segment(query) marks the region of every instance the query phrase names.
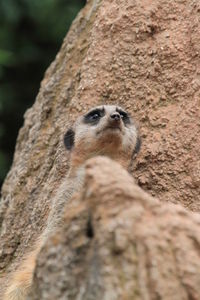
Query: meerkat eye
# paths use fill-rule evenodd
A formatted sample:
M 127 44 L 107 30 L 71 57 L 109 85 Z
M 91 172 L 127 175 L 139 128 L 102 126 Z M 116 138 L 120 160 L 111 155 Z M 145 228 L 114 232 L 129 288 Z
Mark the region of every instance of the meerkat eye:
M 99 118 L 100 118 L 100 114 L 98 113 L 94 113 L 94 114 L 90 116 L 91 121 L 92 120 L 95 120 Z
M 85 115 L 84 120 L 85 123 L 91 123 L 89 124 L 94 125 L 98 123 L 101 117 L 105 114 L 104 110 L 98 109 L 96 109 L 92 111 Z
M 125 125 L 130 124 L 130 118 L 128 114 L 129 113 L 125 113 L 127 112 L 120 110 L 122 109 L 117 109 L 117 112 L 120 114 L 121 118 L 123 121 Z
M 124 119 L 128 118 L 128 116 L 126 112 L 121 111 L 119 112 L 122 119 Z
M 128 117 L 127 113 L 125 113 L 121 111 L 120 114 L 121 118 L 124 119 Z

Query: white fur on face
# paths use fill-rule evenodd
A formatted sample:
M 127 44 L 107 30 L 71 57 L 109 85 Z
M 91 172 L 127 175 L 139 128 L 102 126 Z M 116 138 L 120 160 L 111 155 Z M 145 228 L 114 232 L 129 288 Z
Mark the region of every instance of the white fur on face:
M 84 123 L 84 118 L 83 116 L 78 119 L 75 125 L 75 148 L 80 140 L 87 146 L 87 144 L 94 144 L 100 139 L 106 136 L 109 132 L 109 138 L 112 136 L 121 140 L 121 144 L 124 151 L 133 151 L 135 148 L 137 140 L 137 130 L 132 119 L 130 117 L 130 124 L 125 125 L 121 118 L 120 123 L 120 130 L 113 129 L 106 130 L 106 127 L 108 127 L 110 120 L 110 115 L 115 112 L 116 112 L 116 108 L 120 109 L 120 110 L 124 111 L 124 109 L 118 106 L 110 105 L 106 105 L 102 106 L 99 106 L 92 109 L 100 109 L 104 108 L 105 112 L 104 116 L 100 118 L 99 122 L 95 125 L 88 124 Z M 108 141 L 109 144 L 109 139 Z

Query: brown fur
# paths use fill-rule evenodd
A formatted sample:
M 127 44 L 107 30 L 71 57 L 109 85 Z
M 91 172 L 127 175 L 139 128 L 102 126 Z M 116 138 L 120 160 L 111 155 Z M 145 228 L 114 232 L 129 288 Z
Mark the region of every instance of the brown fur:
M 36 260 L 38 254 L 41 249 L 42 242 L 43 241 L 39 240 L 35 243 L 35 247 L 34 250 L 30 252 L 26 258 L 22 261 L 20 266 L 19 268 L 14 274 L 12 278 L 12 283 L 8 288 L 4 296 L 3 300 L 17 300 L 26 299 L 27 293 L 29 292 L 32 281 L 34 268 L 35 268 Z

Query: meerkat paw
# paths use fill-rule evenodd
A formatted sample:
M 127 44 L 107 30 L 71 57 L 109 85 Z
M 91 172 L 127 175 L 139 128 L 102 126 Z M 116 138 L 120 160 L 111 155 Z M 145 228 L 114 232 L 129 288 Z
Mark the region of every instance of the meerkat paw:
M 8 288 L 3 299 L 4 300 L 25 300 L 28 293 L 29 292 L 32 280 L 32 273 L 31 276 L 28 274 L 23 273 L 25 274 L 16 274 L 22 278 L 14 278 L 13 282 L 11 284 Z M 24 281 L 23 279 L 22 277 L 24 277 Z
M 15 284 L 12 284 L 8 289 L 6 292 L 5 296 L 4 296 L 3 300 L 25 300 L 27 295 L 27 289 L 22 287 L 23 286 L 19 286 Z
M 25 300 L 28 293 L 30 289 L 32 281 L 33 275 L 34 266 L 33 265 L 29 265 L 26 269 L 17 271 L 14 275 L 14 276 L 10 285 L 7 290 L 3 299 L 4 300 Z
M 33 275 L 35 267 L 36 261 L 36 256 L 38 252 L 38 249 L 37 249 L 31 253 L 23 262 L 18 270 L 16 270 L 12 277 L 9 285 L 7 289 L 4 297 L 3 300 L 26 300 L 27 294 L 29 293 L 32 283 Z

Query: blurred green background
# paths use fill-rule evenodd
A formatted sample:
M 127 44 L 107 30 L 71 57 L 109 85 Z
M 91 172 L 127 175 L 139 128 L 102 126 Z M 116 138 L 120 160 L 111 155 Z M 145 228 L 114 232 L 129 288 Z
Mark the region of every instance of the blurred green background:
M 72 21 L 79 11 L 85 4 L 86 0 L 0 0 L 0 188 L 2 184 L 5 176 L 9 169 L 11 164 L 18 131 L 23 123 L 23 115 L 26 109 L 32 105 L 39 89 L 40 82 L 46 69 L 53 60 L 59 49 Z

